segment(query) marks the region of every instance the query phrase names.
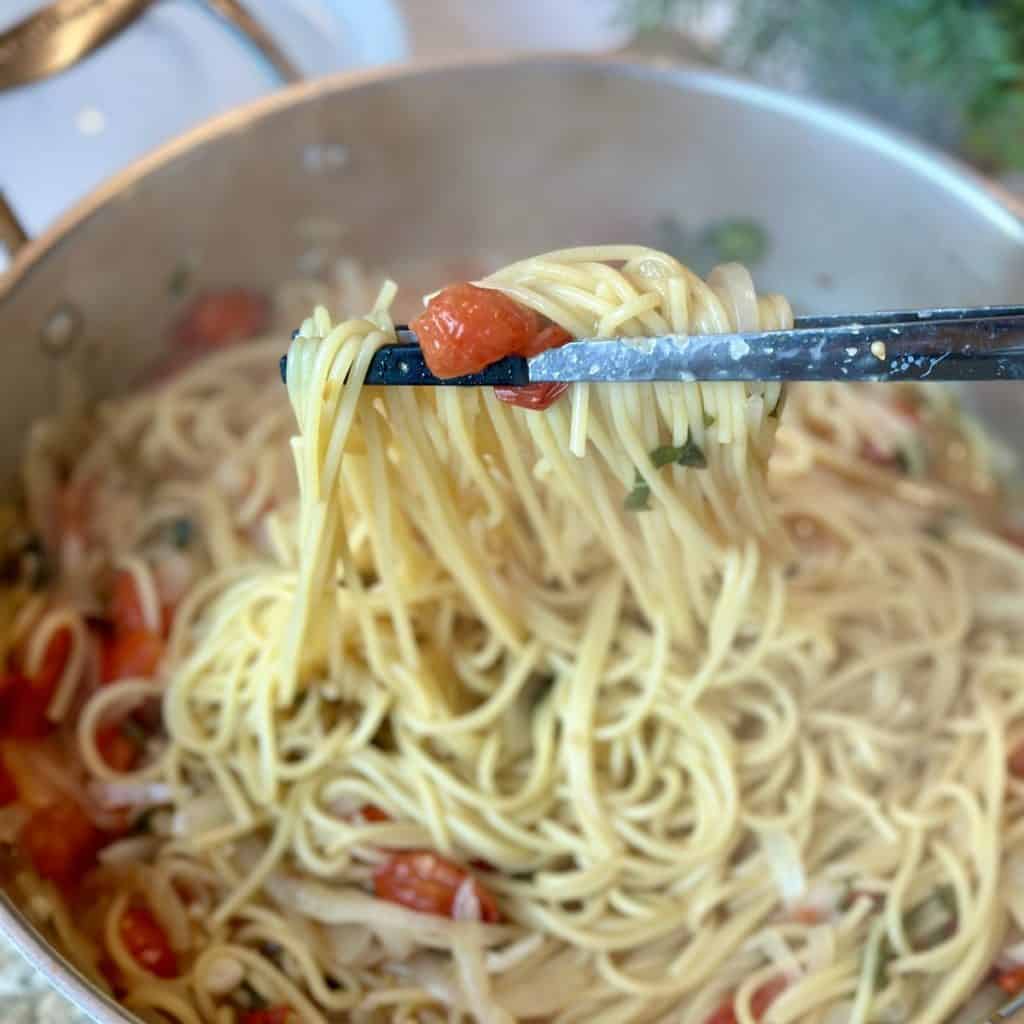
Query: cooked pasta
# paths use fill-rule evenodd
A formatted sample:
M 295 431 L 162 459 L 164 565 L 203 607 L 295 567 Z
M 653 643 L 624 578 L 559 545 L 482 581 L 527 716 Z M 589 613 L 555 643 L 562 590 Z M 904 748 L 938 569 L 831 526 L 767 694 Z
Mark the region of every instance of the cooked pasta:
M 390 281 L 373 297 L 350 268 L 343 303 L 370 311 L 338 323 L 320 306 L 291 341 L 284 401 L 273 339 L 219 353 L 155 388 L 100 408 L 82 436 L 55 421 L 37 426 L 26 457 L 27 520 L 59 561 L 59 579 L 33 584 L 25 547 L 0 609 L 10 670 L 0 694 L 0 763 L 11 782 L 0 832 L 15 843 L 9 886 L 81 969 L 144 1019 L 195 1024 L 373 1021 L 788 1023 L 944 1022 L 997 971 L 1004 990 L 1024 987 L 1024 638 L 1024 562 L 989 446 L 944 390 L 726 383 L 588 384 L 516 394 L 464 388 L 375 388 L 362 384 L 373 353 L 394 338 Z M 419 336 L 473 313 L 481 346 L 495 324 L 528 324 L 524 345 L 560 344 L 570 338 L 787 328 L 793 319 L 781 296 L 757 296 L 747 270 L 731 263 L 702 280 L 666 254 L 635 246 L 601 246 L 536 256 L 430 299 Z

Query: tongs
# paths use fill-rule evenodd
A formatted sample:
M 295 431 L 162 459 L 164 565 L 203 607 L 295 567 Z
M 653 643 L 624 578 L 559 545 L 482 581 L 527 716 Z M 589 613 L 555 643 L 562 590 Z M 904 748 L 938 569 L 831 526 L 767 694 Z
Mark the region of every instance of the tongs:
M 988 307 L 890 311 L 863 315 L 835 315 L 795 318 L 793 329 L 731 334 L 578 340 L 529 358 L 508 356 L 469 376 L 441 379 L 430 373 L 414 333 L 403 325 L 397 329 L 397 342 L 380 348 L 371 362 L 365 382 L 372 385 L 522 386 L 539 382 L 758 381 L 873 381 L 877 382 L 1024 379 L 1024 306 L 992 306 Z M 286 356 L 281 359 L 282 379 L 286 371 Z

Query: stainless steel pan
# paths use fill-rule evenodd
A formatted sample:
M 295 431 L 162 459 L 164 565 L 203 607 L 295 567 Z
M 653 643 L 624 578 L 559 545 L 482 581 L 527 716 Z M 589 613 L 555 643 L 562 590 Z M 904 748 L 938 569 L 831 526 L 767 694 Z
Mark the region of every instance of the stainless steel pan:
M 13 473 L 28 423 L 53 407 L 65 365 L 78 364 L 97 394 L 116 394 L 166 354 L 168 331 L 182 310 L 182 268 L 205 287 L 240 284 L 269 289 L 347 254 L 381 265 L 458 265 L 468 256 L 512 258 L 566 244 L 621 240 L 656 242 L 658 220 L 673 214 L 694 230 L 723 217 L 753 217 L 767 227 L 772 245 L 756 276 L 762 286 L 786 291 L 801 312 L 1019 302 L 1024 282 L 1024 221 L 1010 199 L 967 170 L 863 119 L 710 72 L 608 60 L 499 60 L 348 75 L 299 86 L 210 123 L 125 171 L 36 240 L 25 245 L 0 285 L 0 478 Z M 8 905 L 0 905 L 0 929 L 76 1003 L 105 1024 L 129 1019 L 83 983 Z M 973 393 L 1011 436 L 1024 437 L 1016 386 L 987 385 Z

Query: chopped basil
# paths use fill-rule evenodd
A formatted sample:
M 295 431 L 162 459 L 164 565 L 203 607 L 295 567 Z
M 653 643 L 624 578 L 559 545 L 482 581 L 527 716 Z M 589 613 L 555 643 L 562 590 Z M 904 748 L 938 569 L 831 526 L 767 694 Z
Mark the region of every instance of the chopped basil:
M 187 262 L 183 261 L 176 265 L 169 277 L 167 286 L 169 294 L 174 298 L 181 298 L 188 288 L 191 277 L 191 268 Z
M 706 456 L 702 450 L 690 436 L 680 450 L 678 458 L 676 460 L 678 464 L 693 468 L 707 468 L 707 463 Z
M 716 421 L 716 416 L 705 411 L 703 414 L 703 424 L 706 429 L 715 425 Z
M 658 469 L 675 464 L 692 468 L 706 468 L 707 461 L 703 451 L 690 436 L 682 446 L 662 445 L 652 450 L 649 454 L 652 464 Z M 650 508 L 649 500 L 651 492 L 648 482 L 637 469 L 633 487 L 624 500 L 625 508 L 633 510 L 646 510 Z
M 655 467 L 660 468 L 669 465 L 678 461 L 682 452 L 682 448 L 668 445 L 664 445 L 653 449 L 650 453 L 650 457 Z
M 626 509 L 637 511 L 649 509 L 650 489 L 649 485 L 643 476 L 637 471 L 633 488 L 624 499 L 624 505 Z
M 703 234 L 702 243 L 714 253 L 715 259 L 719 262 L 739 262 L 751 267 L 763 259 L 769 249 L 769 240 L 765 229 L 751 218 L 731 218 L 710 225 Z
M 170 521 L 167 525 L 167 535 L 169 540 L 176 548 L 183 549 L 189 546 L 193 539 L 195 530 L 193 521 L 186 517 L 180 517 Z

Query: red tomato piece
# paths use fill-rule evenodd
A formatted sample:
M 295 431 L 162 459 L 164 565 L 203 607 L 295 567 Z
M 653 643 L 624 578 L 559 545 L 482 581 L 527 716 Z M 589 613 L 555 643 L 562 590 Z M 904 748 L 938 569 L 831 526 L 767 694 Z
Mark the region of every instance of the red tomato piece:
M 1024 779 L 1024 742 L 1020 742 L 1011 752 L 1008 759 L 1008 767 L 1011 774 L 1018 779 Z
M 286 1005 L 248 1011 L 241 1016 L 241 1024 L 292 1024 L 292 1011 Z
M 121 632 L 146 629 L 147 625 L 142 602 L 133 574 L 127 570 L 119 570 L 115 575 L 109 610 L 115 629 Z
M 123 773 L 131 771 L 137 764 L 142 751 L 137 741 L 123 731 L 119 724 L 101 726 L 96 735 L 96 746 L 104 762 L 115 771 Z
M 414 850 L 396 853 L 377 869 L 374 876 L 375 893 L 378 898 L 397 903 L 415 911 L 448 917 L 452 916 L 456 894 L 463 881 L 471 876 L 461 867 L 431 851 Z M 474 878 L 476 894 L 480 904 L 482 921 L 495 924 L 502 919 L 494 896 Z
M 751 1009 L 755 1019 L 760 1020 L 788 985 L 784 977 L 777 977 L 764 983 L 756 989 L 751 998 Z
M 18 790 L 13 776 L 7 767 L 6 758 L 0 756 L 0 806 L 5 806 L 14 802 L 18 797 Z
M 92 865 L 102 844 L 102 834 L 75 802 L 66 800 L 34 812 L 19 836 L 22 850 L 40 876 L 54 882 L 63 889 L 73 888 Z
M 151 912 L 147 908 L 133 907 L 125 911 L 119 922 L 120 936 L 126 948 L 140 967 L 161 978 L 177 977 L 178 972 L 177 958 L 162 927 Z
M 498 291 L 463 282 L 450 285 L 431 300 L 426 309 L 410 325 L 417 335 L 428 366 L 437 377 L 449 378 L 477 372 L 507 355 L 531 356 L 570 341 L 572 337 L 561 328 L 545 321 L 535 312 Z
M 362 806 L 360 813 L 362 817 L 366 822 L 373 823 L 386 823 L 392 820 L 389 814 L 374 804 L 366 804 Z
M 125 678 L 136 677 L 149 678 L 153 676 L 163 654 L 164 644 L 160 635 L 150 630 L 139 629 L 104 637 L 101 642 L 101 679 L 104 684 Z
M 498 399 L 509 404 L 530 410 L 541 411 L 548 408 L 564 394 L 568 387 L 567 383 L 551 382 L 545 382 L 526 385 L 521 387 L 495 387 L 494 391 Z
M 271 310 L 270 302 L 262 293 L 242 288 L 233 288 L 203 294 L 196 299 L 176 328 L 175 335 L 180 343 L 201 348 L 217 348 L 258 335 L 268 327 Z
M 767 981 L 757 988 L 751 998 L 751 1010 L 755 1020 L 761 1020 L 772 1004 L 786 987 L 787 983 L 785 979 L 780 977 Z M 705 1024 L 737 1024 L 737 1019 L 734 1003 L 734 997 L 730 996 L 705 1022 Z
M 51 638 L 47 645 L 38 672 L 30 678 L 20 671 L 7 672 L 0 680 L 0 732 L 5 736 L 22 739 L 39 738 L 52 731 L 55 726 L 46 713 L 69 658 L 72 642 L 69 629 L 59 629 Z
M 1000 988 L 1011 995 L 1015 995 L 1024 990 L 1024 966 L 1018 967 L 1002 971 L 997 974 L 996 981 Z

